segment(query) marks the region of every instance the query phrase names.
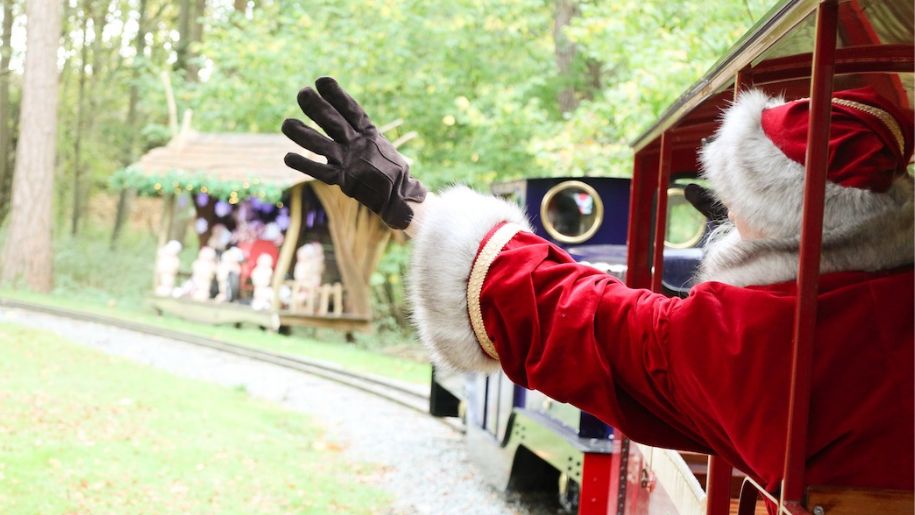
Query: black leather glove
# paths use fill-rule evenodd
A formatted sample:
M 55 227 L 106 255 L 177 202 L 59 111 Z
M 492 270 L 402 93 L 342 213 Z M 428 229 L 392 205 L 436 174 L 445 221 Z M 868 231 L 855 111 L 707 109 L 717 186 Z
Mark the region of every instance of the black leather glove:
M 684 189 L 684 195 L 687 201 L 710 221 L 716 224 L 728 219 L 728 210 L 715 196 L 710 190 L 696 184 L 688 184 Z
M 302 89 L 297 98 L 302 111 L 323 129 L 330 139 L 296 119 L 285 119 L 281 131 L 300 146 L 327 158 L 327 164 L 316 162 L 295 153 L 288 153 L 284 158 L 286 165 L 331 185 L 338 185 L 345 194 L 355 199 L 380 216 L 387 225 L 395 229 L 406 229 L 414 214 L 406 201 L 422 202 L 427 194 L 426 188 L 410 174 L 407 162 L 375 127 L 359 104 L 344 91 L 332 77 L 321 77 L 316 82 L 316 91 L 309 87 Z

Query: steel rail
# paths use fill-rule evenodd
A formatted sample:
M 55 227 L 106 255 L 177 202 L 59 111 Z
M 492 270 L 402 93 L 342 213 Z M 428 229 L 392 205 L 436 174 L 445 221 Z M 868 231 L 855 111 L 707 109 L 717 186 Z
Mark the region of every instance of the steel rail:
M 428 414 L 429 397 L 416 388 L 391 382 L 378 377 L 355 373 L 334 365 L 301 357 L 261 350 L 212 338 L 205 337 L 118 318 L 5 298 L 0 298 L 0 307 L 36 312 L 54 316 L 109 326 L 148 335 L 166 338 L 295 370 L 335 382 L 367 393 L 424 414 Z M 445 419 L 439 419 L 452 429 L 459 430 L 456 424 L 450 423 Z

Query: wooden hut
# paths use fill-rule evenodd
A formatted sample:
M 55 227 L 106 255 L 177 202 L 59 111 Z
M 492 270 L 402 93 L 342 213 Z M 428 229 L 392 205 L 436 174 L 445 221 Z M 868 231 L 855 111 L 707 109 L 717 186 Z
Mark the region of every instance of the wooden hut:
M 114 185 L 148 195 L 163 197 L 165 202 L 160 245 L 165 244 L 177 197 L 183 196 L 194 203 L 199 246 L 206 245 L 220 216 L 225 217 L 227 209 L 235 213 L 249 202 L 285 213 L 281 227 L 282 243 L 277 245 L 272 278 L 272 303 L 269 308 L 253 309 L 242 297 L 241 302 L 218 302 L 212 298 L 193 300 L 176 295 L 151 296 L 155 310 L 198 321 L 213 323 L 254 323 L 277 331 L 296 325 L 349 330 L 369 330 L 372 316 L 370 278 L 392 234 L 377 216 L 342 193 L 338 187 L 326 185 L 285 166 L 282 159 L 288 151 L 309 154 L 281 135 L 263 134 L 221 134 L 184 131 L 166 145 L 149 151 L 136 163 L 116 174 Z M 310 241 L 324 244 L 325 282 L 342 284 L 342 305 L 326 308 L 307 312 L 298 310 L 287 300 L 297 248 Z

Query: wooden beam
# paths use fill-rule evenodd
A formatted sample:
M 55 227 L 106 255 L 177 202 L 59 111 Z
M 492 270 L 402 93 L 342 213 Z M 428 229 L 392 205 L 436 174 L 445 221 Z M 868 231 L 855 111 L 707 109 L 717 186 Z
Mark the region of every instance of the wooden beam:
M 163 198 L 163 209 L 158 237 L 158 247 L 162 247 L 168 240 L 170 236 L 173 219 L 175 204 L 175 195 L 172 193 L 166 193 Z
M 293 326 L 323 328 L 349 332 L 350 331 L 357 331 L 367 333 L 372 332 L 372 322 L 370 318 L 355 317 L 343 315 L 341 316 L 325 316 L 307 315 L 296 313 L 281 312 L 279 315 L 280 326 Z
M 290 223 L 286 231 L 286 235 L 282 245 L 274 271 L 272 283 L 273 294 L 272 309 L 277 312 L 280 308 L 280 290 L 285 280 L 285 276 L 289 270 L 297 248 L 302 219 L 302 196 L 304 184 L 300 183 L 292 187 L 290 191 Z
M 182 319 L 214 325 L 219 324 L 250 323 L 275 331 L 279 328 L 279 318 L 275 312 L 267 310 L 260 311 L 254 310 L 249 307 L 232 303 L 217 303 L 209 301 L 195 301 L 187 299 L 177 299 L 165 297 L 154 297 L 150 299 L 150 303 L 157 312 L 170 314 Z

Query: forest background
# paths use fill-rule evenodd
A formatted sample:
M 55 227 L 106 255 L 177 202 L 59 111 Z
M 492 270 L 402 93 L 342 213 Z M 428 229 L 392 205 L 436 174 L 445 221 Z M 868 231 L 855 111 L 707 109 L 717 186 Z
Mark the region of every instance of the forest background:
M 717 0 L 675 2 L 662 0 L 451 0 L 443 3 L 414 0 L 64 0 L 58 53 L 59 93 L 53 197 L 53 293 L 71 298 L 112 305 L 140 305 L 150 286 L 155 253 L 155 228 L 127 222 L 139 206 L 130 191 L 115 191 L 109 178 L 148 150 L 166 143 L 172 135 L 165 82 L 173 89 L 178 113 L 193 110 L 193 129 L 214 132 L 277 132 L 284 117 L 298 116 L 295 92 L 321 75 L 334 75 L 378 123 L 403 118 L 405 128 L 419 134 L 402 151 L 414 160 L 413 173 L 434 189 L 457 181 L 485 191 L 493 181 L 523 177 L 562 176 L 629 176 L 631 168 L 630 142 L 707 69 L 773 4 L 771 0 Z M 26 0 L 3 0 L 0 46 L 0 236 L 6 235 L 12 196 L 25 54 Z M 373 279 L 379 326 L 398 332 L 406 327 L 402 283 L 408 250 L 402 245 L 392 244 Z

